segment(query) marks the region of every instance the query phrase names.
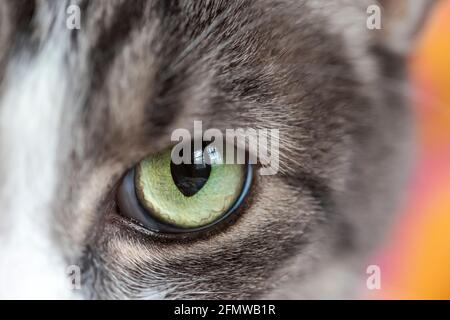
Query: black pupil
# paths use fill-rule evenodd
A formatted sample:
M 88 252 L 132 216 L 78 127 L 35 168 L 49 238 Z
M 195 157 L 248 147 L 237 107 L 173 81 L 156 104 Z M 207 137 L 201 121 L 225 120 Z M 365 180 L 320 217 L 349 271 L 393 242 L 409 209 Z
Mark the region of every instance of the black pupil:
M 199 191 L 200 191 L 207 181 L 210 175 L 211 170 L 211 166 L 205 163 L 203 156 L 203 150 L 197 152 L 193 152 L 191 156 L 191 164 L 181 164 L 177 165 L 171 162 L 171 174 L 175 184 L 177 187 L 185 196 L 190 197 L 194 195 Z M 196 153 L 201 159 L 201 164 L 198 158 L 195 163 L 194 160 Z

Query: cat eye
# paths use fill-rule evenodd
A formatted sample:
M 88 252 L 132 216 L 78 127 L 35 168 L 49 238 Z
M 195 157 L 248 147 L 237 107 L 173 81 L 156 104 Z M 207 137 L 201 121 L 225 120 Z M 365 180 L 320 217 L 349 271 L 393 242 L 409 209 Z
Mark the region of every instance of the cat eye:
M 203 231 L 215 226 L 235 213 L 243 202 L 249 191 L 252 178 L 252 166 L 247 164 L 225 164 L 215 161 L 206 161 L 205 156 L 223 158 L 216 149 L 203 146 L 201 150 L 194 150 L 191 156 L 192 164 L 175 164 L 171 158 L 171 149 L 152 155 L 143 160 L 127 173 L 118 189 L 117 200 L 121 215 L 135 221 L 147 229 L 159 233 L 189 233 Z

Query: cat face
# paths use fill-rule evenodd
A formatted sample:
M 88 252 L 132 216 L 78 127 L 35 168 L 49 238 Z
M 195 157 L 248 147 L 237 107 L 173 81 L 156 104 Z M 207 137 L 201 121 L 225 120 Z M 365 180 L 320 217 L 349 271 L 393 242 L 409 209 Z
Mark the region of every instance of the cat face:
M 369 30 L 366 23 L 370 1 L 292 1 L 288 0 L 228 1 L 211 0 L 191 1 L 163 0 L 109 1 L 4 1 L 0 2 L 0 239 L 0 291 L 2 297 L 61 298 L 311 298 L 354 297 L 364 275 L 367 256 L 378 244 L 399 201 L 408 170 L 411 146 L 409 117 L 406 105 L 404 68 L 407 49 L 427 10 L 429 1 L 383 1 L 383 30 Z M 195 120 L 201 121 L 206 129 L 265 128 L 279 130 L 279 169 L 277 175 L 259 175 L 255 165 L 251 188 L 232 220 L 204 233 L 169 235 L 152 231 L 124 215 L 116 197 L 125 175 L 143 159 L 171 146 L 171 133 L 178 128 L 192 129 Z M 81 15 L 81 28 L 72 30 L 66 26 L 69 4 L 77 4 Z M 70 291 L 66 271 L 75 266 L 80 271 L 81 287 Z

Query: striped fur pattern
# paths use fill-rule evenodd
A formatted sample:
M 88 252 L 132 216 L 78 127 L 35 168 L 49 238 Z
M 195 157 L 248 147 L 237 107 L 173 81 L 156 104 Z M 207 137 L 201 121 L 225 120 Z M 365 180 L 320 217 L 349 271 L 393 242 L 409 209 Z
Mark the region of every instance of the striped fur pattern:
M 367 7 L 374 1 L 268 0 L 132 0 L 0 0 L 0 224 L 0 296 L 10 298 L 61 298 L 136 299 L 173 298 L 320 298 L 355 297 L 358 287 L 363 286 L 368 255 L 379 243 L 400 200 L 407 175 L 412 144 L 405 75 L 406 51 L 426 12 L 428 1 L 381 1 L 389 21 L 381 32 L 366 29 Z M 124 173 L 144 157 L 170 145 L 170 133 L 177 128 L 191 128 L 194 120 L 201 120 L 206 128 L 272 128 L 280 130 L 280 172 L 275 176 L 259 176 L 236 222 L 216 232 L 193 239 L 165 239 L 142 229 L 119 215 L 114 192 Z M 68 5 L 80 6 L 82 28 L 73 31 L 66 27 Z M 69 290 L 66 269 L 70 264 L 81 267 L 81 290 Z M 396 46 L 398 37 L 407 45 Z

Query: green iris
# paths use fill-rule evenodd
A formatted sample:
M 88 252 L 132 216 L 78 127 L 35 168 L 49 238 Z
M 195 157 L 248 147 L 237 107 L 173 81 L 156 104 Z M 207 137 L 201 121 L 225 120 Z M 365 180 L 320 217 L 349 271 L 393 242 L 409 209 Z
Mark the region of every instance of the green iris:
M 148 157 L 136 166 L 135 186 L 136 192 L 140 203 L 153 217 L 162 222 L 176 227 L 189 229 L 202 227 L 214 222 L 234 206 L 241 195 L 245 181 L 247 166 L 235 164 L 210 164 L 206 175 L 203 171 L 204 182 L 196 186 L 195 192 L 188 195 L 177 185 L 171 160 L 170 150 Z

